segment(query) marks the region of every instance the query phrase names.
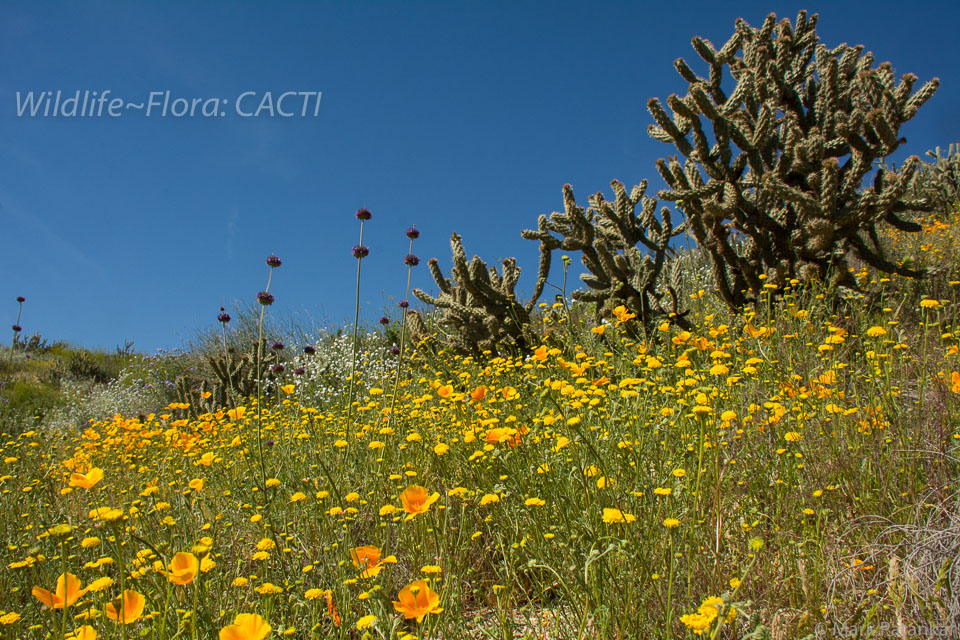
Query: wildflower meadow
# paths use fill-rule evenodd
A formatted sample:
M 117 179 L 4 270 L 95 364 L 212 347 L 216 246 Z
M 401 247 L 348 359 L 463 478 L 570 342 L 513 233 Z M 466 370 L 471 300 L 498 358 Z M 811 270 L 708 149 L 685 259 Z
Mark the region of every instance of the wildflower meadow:
M 748 224 L 718 204 L 699 207 L 710 186 L 693 184 L 681 203 L 685 229 L 651 221 L 653 206 L 615 183 L 615 201 L 594 200 L 586 214 L 565 190 L 566 213 L 542 222 L 537 233 L 549 277 L 526 306 L 516 301 L 512 262 L 499 271 L 467 259 L 455 234 L 453 276 L 416 256 L 420 234 L 449 234 L 450 229 L 400 228 L 391 247 L 365 244 L 364 230 L 381 222 L 376 208 L 356 211 L 358 244 L 337 249 L 356 259 L 356 313 L 351 325 L 320 331 L 289 323 L 276 288 L 291 268 L 280 255 L 248 257 L 264 270 L 244 306 L 211 312 L 209 329 L 180 351 L 147 357 L 127 348 L 108 353 L 29 339 L 30 291 L 7 307 L 17 321 L 0 357 L 3 391 L 0 485 L 0 639 L 393 639 L 863 638 L 955 636 L 960 624 L 960 211 L 954 191 L 943 207 L 895 211 L 898 223 L 860 231 L 848 225 L 855 205 L 840 207 L 825 246 L 774 255 L 758 230 L 756 250 L 781 266 L 750 269 L 748 245 L 734 245 L 743 264 L 723 270 L 721 214 Z M 395 252 L 408 284 L 399 305 L 381 318 L 361 315 L 371 253 Z M 906 194 L 907 186 L 881 174 L 874 189 L 844 192 L 871 211 Z M 658 260 L 635 261 L 614 238 L 615 220 L 632 220 Z M 702 78 L 690 102 L 669 102 L 687 121 L 660 137 L 700 132 L 688 110 L 710 111 Z M 781 202 L 818 207 L 794 173 L 777 170 L 789 187 L 775 186 Z M 407 301 L 430 270 L 441 290 L 430 306 Z M 579 251 L 594 294 L 574 296 Z M 570 230 L 580 215 L 585 229 L 602 218 L 594 246 Z M 738 165 L 756 172 L 767 157 L 758 152 Z M 651 286 L 666 266 L 670 289 Z M 816 176 L 837 176 L 832 158 Z

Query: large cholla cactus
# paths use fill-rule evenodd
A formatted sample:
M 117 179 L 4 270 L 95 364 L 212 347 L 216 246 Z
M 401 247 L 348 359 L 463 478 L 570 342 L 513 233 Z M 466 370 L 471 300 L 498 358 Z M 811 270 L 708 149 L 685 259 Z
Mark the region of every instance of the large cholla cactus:
M 659 193 L 659 198 L 678 202 L 698 243 L 710 253 L 720 294 L 734 308 L 754 299 L 766 282 L 781 286 L 791 279 L 820 279 L 832 272 L 838 284 L 852 285 L 848 261 L 851 254 L 879 270 L 915 277 L 921 275 L 884 257 L 875 228 L 881 221 L 904 231 L 918 231 L 920 227 L 897 216 L 905 211 L 925 210 L 927 203 L 903 198 L 919 160 L 914 155 L 896 172 L 879 170 L 870 188 L 860 189 L 875 160 L 887 157 L 905 142 L 898 131 L 934 93 L 940 83 L 935 78 L 912 93 L 917 76 L 906 74 L 896 83 L 889 62 L 873 67 L 874 57 L 860 46 L 841 45 L 831 50 L 819 43 L 814 27 L 818 16 L 799 12 L 795 26 L 770 14 L 759 30 L 738 19 L 735 33 L 719 51 L 703 38 L 693 38 L 693 47 L 709 66 L 708 78 L 698 77 L 682 58 L 674 64 L 690 88 L 684 97 L 672 95 L 666 100 L 674 115 L 670 118 L 657 98 L 647 103 L 657 125 L 648 129 L 654 139 L 675 145 L 687 161 L 657 161 L 658 170 L 671 189 Z M 726 66 L 737 85 L 729 95 L 721 87 Z M 712 145 L 704 129 L 705 123 L 712 127 Z
M 414 295 L 421 300 L 442 310 L 441 324 L 451 330 L 442 341 L 459 352 L 479 355 L 486 351 L 497 354 L 505 345 L 522 351 L 526 348 L 530 314 L 543 290 L 550 267 L 550 252 L 541 252 L 538 279 L 533 294 L 527 303 L 521 305 L 517 300 L 514 291 L 520 276 L 520 270 L 513 257 L 502 261 L 502 274 L 476 256 L 468 263 L 460 235 L 453 233 L 451 240 L 453 256 L 452 281 L 444 276 L 435 257 L 428 260 L 429 268 L 440 290 L 438 297 L 433 297 L 418 289 L 413 290 Z M 412 326 L 415 334 L 417 327 L 422 327 L 422 322 L 415 322 Z M 414 334 L 414 340 L 424 337 Z
M 589 198 L 590 208 L 586 209 L 577 205 L 571 185 L 563 187 L 564 211 L 539 216 L 537 229 L 522 231 L 523 238 L 540 241 L 542 254 L 558 250 L 581 252 L 581 260 L 588 272 L 580 276 L 589 289 L 573 292 L 574 300 L 596 302 L 601 316 L 608 316 L 617 305 L 625 305 L 634 312 L 643 323 L 648 324 L 658 317 L 671 315 L 681 323 L 684 313 L 679 312 L 677 296 L 672 287 L 660 288 L 658 282 L 667 260 L 670 240 L 685 231 L 685 224 L 673 227 L 669 210 L 665 206 L 661 211 L 662 224 L 656 217 L 657 200 L 644 195 L 647 184 L 645 179 L 628 194 L 623 184 L 618 181 L 610 182 L 616 198 L 610 203 L 599 192 Z M 670 307 L 665 306 L 664 295 L 669 295 Z

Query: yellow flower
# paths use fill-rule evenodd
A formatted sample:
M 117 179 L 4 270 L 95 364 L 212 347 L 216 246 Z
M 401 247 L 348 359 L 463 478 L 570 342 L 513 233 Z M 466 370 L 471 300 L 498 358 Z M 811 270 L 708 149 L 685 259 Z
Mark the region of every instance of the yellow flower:
M 663 526 L 669 529 L 673 529 L 679 526 L 679 520 L 672 518 L 667 518 L 663 520 Z
M 686 471 L 682 468 L 678 468 L 674 470 L 673 469 L 672 475 L 673 475 L 678 478 L 682 478 L 686 475 Z
M 205 482 L 202 478 L 197 478 L 190 481 L 188 485 L 193 491 L 198 492 L 202 490 L 204 486 Z
M 219 640 L 261 640 L 271 633 L 272 629 L 270 625 L 260 616 L 256 614 L 246 613 L 237 614 L 232 624 L 221 629 L 219 633 Z
M 440 498 L 439 493 L 428 494 L 427 490 L 423 487 L 418 485 L 411 485 L 402 492 L 399 497 L 402 503 L 404 509 L 408 514 L 405 520 L 409 520 L 417 515 L 428 512 L 430 506 Z
M 449 445 L 442 443 L 438 443 L 434 448 L 434 453 L 439 456 L 446 454 L 449 450 Z
M 295 492 L 291 497 L 291 502 L 295 503 L 306 499 L 306 495 L 304 493 L 300 492 Z
M 359 630 L 367 629 L 375 623 L 377 619 L 375 615 L 367 615 L 362 617 L 358 620 L 355 627 Z
M 134 622 L 142 616 L 145 604 L 145 597 L 136 591 L 129 590 L 125 590 L 121 596 L 106 604 L 105 609 L 108 618 L 115 621 L 119 624 L 129 624 Z
M 867 330 L 866 334 L 870 337 L 880 337 L 886 335 L 887 331 L 881 326 L 872 326 Z
M 543 506 L 547 503 L 545 501 L 539 498 L 530 498 L 525 501 L 525 506 Z
M 442 567 L 435 565 L 426 565 L 421 568 L 421 572 L 428 574 L 438 574 L 442 572 Z
M 0 615 L 0 624 L 5 626 L 14 624 L 20 620 L 20 614 L 14 612 L 10 612 L 2 615 Z M 95 635 L 94 637 L 90 640 L 95 640 Z
M 604 522 L 608 524 L 625 523 L 633 523 L 637 518 L 633 515 L 614 508 L 604 508 L 602 518 Z
M 89 470 L 86 474 L 72 473 L 69 480 L 69 486 L 74 487 L 78 487 L 86 489 L 91 489 L 104 478 L 104 473 L 102 469 L 96 467 Z
M 285 395 L 290 395 L 294 393 L 295 391 L 295 385 L 291 384 L 287 384 L 280 387 L 281 391 L 283 391 Z
M 482 506 L 493 503 L 499 502 L 500 498 L 497 494 L 488 493 L 483 495 L 481 499 L 480 504 Z
M 939 308 L 943 306 L 938 300 L 932 299 L 925 299 L 920 302 L 921 308 L 928 309 L 935 308 Z
M 419 624 L 427 614 L 440 614 L 443 610 L 439 605 L 440 598 L 437 593 L 433 591 L 425 580 L 417 580 L 401 589 L 398 595 L 398 601 L 393 602 L 395 610 L 403 615 L 405 619 L 416 619 Z

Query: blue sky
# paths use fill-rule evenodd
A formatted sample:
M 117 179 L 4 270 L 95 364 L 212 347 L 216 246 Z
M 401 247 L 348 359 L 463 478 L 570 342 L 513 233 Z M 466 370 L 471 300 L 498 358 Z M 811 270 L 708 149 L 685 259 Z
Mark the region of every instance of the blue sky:
M 251 301 L 267 280 L 266 256 L 274 252 L 285 261 L 273 280 L 277 311 L 311 317 L 319 324 L 341 325 L 352 319 L 357 207 L 374 212 L 364 237 L 372 252 L 363 264 L 363 316 L 372 322 L 404 295 L 406 228 L 415 224 L 423 233 L 413 252 L 450 267 L 449 237 L 453 229 L 465 236 L 466 249 L 491 261 L 517 255 L 528 289 L 536 274 L 537 246 L 518 235 L 540 215 L 562 207 L 561 186 L 569 181 L 581 202 L 616 178 L 631 185 L 646 177 L 659 189 L 653 162 L 673 149 L 647 137 L 646 99 L 686 90 L 671 62 L 682 55 L 697 68 L 689 39 L 696 34 L 722 45 L 739 15 L 758 26 L 769 11 L 794 19 L 799 7 L 821 14 L 817 32 L 827 46 L 861 43 L 898 71 L 942 79 L 941 90 L 903 130 L 911 154 L 960 140 L 960 68 L 953 56 L 960 6 L 954 2 L 898 3 L 811 2 L 561 3 L 444 1 L 401 3 L 135 3 L 121 2 L 63 3 L 4 2 L 0 7 L 0 213 L 4 258 L 0 263 L 0 314 L 16 320 L 15 296 L 25 295 L 24 331 L 84 345 L 110 348 L 131 339 L 141 351 L 175 347 L 215 321 L 219 306 Z M 120 117 L 18 117 L 16 93 L 108 91 L 130 103 L 144 103 L 153 90 L 177 97 L 227 100 L 226 116 L 172 118 L 129 109 Z M 248 90 L 256 94 L 242 105 L 247 112 L 266 92 L 323 91 L 318 115 L 305 117 L 239 117 L 234 111 L 236 98 Z M 414 270 L 414 286 L 434 288 L 425 265 Z

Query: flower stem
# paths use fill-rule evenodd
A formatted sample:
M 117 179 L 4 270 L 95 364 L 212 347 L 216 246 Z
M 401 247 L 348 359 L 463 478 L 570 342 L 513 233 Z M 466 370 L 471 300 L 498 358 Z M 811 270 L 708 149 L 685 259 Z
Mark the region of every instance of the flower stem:
M 358 352 L 358 337 L 360 306 L 360 281 L 362 258 L 357 257 L 357 264 L 356 289 L 355 319 L 353 335 L 353 350 L 351 372 L 349 383 L 347 415 L 348 423 L 352 415 L 352 409 L 357 358 Z M 360 219 L 360 234 L 359 245 L 362 246 L 363 242 L 363 238 L 364 220 Z

